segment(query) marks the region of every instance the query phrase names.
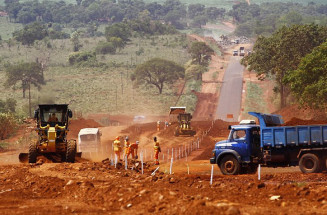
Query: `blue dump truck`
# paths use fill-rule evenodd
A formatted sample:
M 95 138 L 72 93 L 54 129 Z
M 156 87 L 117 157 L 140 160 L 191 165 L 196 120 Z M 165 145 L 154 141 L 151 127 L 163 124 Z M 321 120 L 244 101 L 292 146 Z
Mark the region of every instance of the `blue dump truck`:
M 223 141 L 217 142 L 213 151 L 213 156 L 210 160 L 210 164 L 217 164 L 223 174 L 227 175 L 246 174 L 254 174 L 257 170 L 258 165 L 270 167 L 282 167 L 295 166 L 299 165 L 300 169 L 303 173 L 317 173 L 327 169 L 327 125 L 315 125 L 283 126 L 283 121 L 280 115 L 265 114 L 254 112 L 248 112 L 257 118 L 261 126 L 254 124 L 237 125 L 229 126 L 230 132 L 228 139 Z

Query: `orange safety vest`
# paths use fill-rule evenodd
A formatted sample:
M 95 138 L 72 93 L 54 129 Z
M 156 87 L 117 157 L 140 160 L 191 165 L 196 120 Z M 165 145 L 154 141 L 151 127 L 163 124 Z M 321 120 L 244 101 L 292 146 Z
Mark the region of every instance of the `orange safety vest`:
M 159 142 L 155 142 L 154 145 L 154 150 L 159 150 L 160 147 Z
M 129 148 L 130 146 L 130 142 L 129 141 L 125 141 L 125 148 Z
M 119 140 L 115 140 L 113 144 L 114 148 L 115 153 L 116 152 L 121 151 L 121 147 L 120 142 Z
M 130 146 L 130 149 L 135 150 L 133 149 L 138 149 L 138 144 L 134 143 L 133 142 Z

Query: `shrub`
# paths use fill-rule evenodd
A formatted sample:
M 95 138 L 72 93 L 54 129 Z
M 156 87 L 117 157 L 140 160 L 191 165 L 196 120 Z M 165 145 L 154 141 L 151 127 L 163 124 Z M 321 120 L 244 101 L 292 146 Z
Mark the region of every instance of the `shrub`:
M 3 140 L 9 137 L 9 135 L 13 132 L 17 125 L 16 119 L 15 118 L 12 114 L 6 113 L 0 113 L 0 140 Z
M 115 45 L 111 42 L 106 42 L 100 41 L 97 46 L 96 48 L 96 52 L 102 54 L 114 54 L 116 53 L 116 49 Z
M 69 64 L 72 65 L 78 65 L 85 62 L 96 62 L 96 53 L 94 52 L 89 52 L 83 51 L 85 52 L 79 52 L 73 53 L 69 55 Z

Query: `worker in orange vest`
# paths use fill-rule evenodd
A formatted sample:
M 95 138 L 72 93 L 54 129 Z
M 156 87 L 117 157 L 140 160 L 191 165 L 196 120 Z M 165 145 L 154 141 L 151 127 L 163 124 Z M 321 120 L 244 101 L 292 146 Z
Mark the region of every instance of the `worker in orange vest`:
M 157 142 L 157 137 L 154 137 L 154 153 L 155 165 L 159 165 L 159 153 L 161 152 L 161 148 L 160 147 L 159 142 Z
M 126 157 L 127 159 L 130 153 L 130 145 L 129 138 L 127 135 L 125 138 L 124 150 L 125 148 L 124 155 L 124 161 Z
M 161 123 L 159 119 L 157 122 L 157 131 L 160 131 L 160 123 Z
M 117 136 L 114 142 L 113 141 L 113 145 L 114 151 L 117 156 L 118 162 L 120 159 L 121 145 L 119 138 L 120 140 L 120 136 Z
M 139 141 L 135 141 L 137 142 L 131 144 L 130 147 L 130 152 L 132 155 L 132 159 L 138 159 L 138 157 L 137 153 L 138 149 Z

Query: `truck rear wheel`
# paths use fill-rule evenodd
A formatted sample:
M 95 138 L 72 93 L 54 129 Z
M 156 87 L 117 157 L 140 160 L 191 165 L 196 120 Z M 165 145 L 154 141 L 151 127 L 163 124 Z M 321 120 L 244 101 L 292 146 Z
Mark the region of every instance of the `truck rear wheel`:
M 223 157 L 219 164 L 220 169 L 223 174 L 226 175 L 235 175 L 239 174 L 240 170 L 240 165 L 236 158 L 232 155 L 225 155 L 227 156 Z
M 29 163 L 36 163 L 37 157 L 37 148 L 35 143 L 34 142 L 30 142 L 29 144 L 29 148 L 28 159 Z
M 304 154 L 300 159 L 299 164 L 300 170 L 304 173 L 316 173 L 321 171 L 321 166 L 320 161 L 317 155 L 310 153 L 306 153 L 308 154 Z
M 76 142 L 72 140 L 68 141 L 67 145 L 66 158 L 66 162 L 73 163 L 75 162 L 76 146 Z

